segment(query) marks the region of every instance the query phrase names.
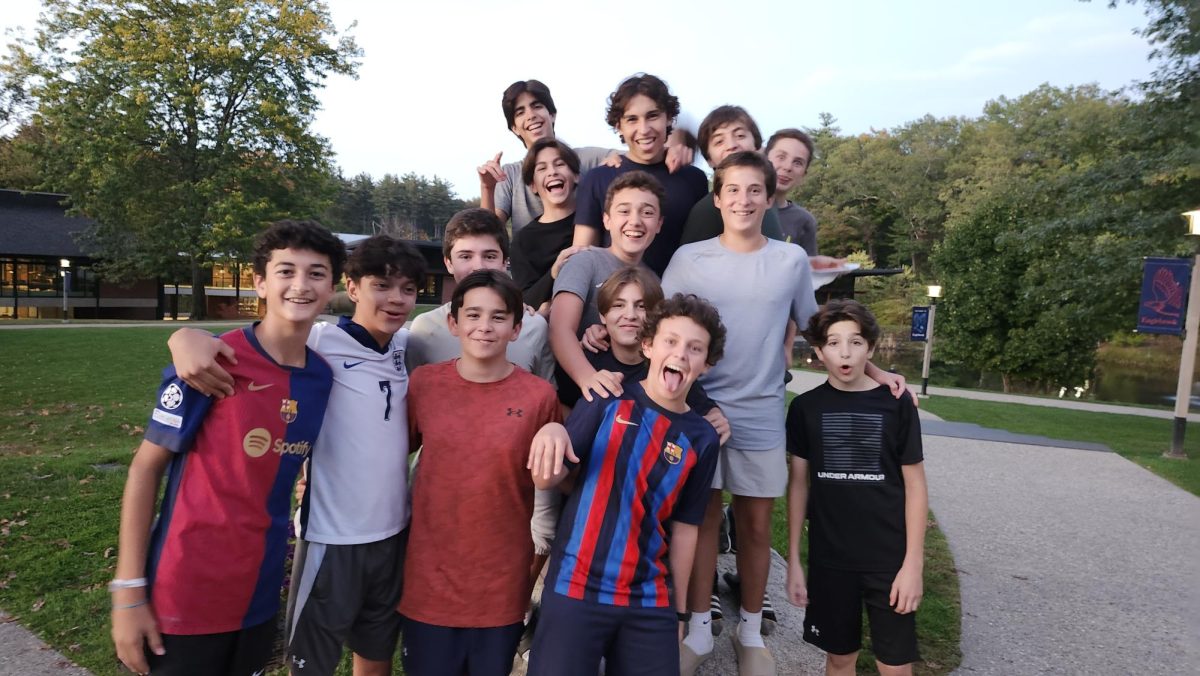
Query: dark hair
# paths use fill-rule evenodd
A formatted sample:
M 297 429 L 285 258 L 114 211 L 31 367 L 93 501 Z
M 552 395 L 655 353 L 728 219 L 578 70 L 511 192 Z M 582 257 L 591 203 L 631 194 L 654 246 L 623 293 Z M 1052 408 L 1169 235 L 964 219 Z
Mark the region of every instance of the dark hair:
M 698 130 L 698 142 L 700 150 L 706 161 L 712 163 L 707 149 L 713 133 L 722 126 L 739 122 L 744 123 L 754 140 L 754 149 L 762 148 L 762 137 L 758 126 L 746 110 L 739 106 L 724 105 L 715 109 L 704 118 Z
M 386 278 L 391 277 L 401 277 L 410 280 L 418 286 L 423 286 L 426 269 L 424 259 L 413 245 L 386 234 L 377 234 L 359 243 L 347 258 L 345 269 L 346 276 L 357 282 L 366 276 Z
M 480 288 L 489 288 L 495 291 L 503 300 L 507 311 L 512 314 L 514 327 L 521 325 L 523 312 L 523 304 L 521 290 L 513 280 L 506 273 L 496 270 L 483 269 L 472 272 L 456 285 L 451 299 L 450 314 L 458 322 L 458 314 L 463 304 L 466 293 L 473 289 Z
M 843 321 L 852 321 L 858 325 L 860 334 L 867 340 L 869 347 L 874 348 L 880 337 L 881 331 L 874 315 L 860 302 L 849 299 L 835 299 L 829 301 L 810 318 L 807 328 L 802 331 L 802 335 L 812 346 L 823 347 L 826 343 L 829 329 L 833 324 Z
M 461 237 L 472 236 L 490 236 L 496 239 L 505 260 L 509 258 L 509 237 L 507 231 L 493 211 L 480 208 L 468 208 L 455 213 L 447 223 L 443 237 L 443 257 L 449 259 L 455 242 Z
M 807 133 L 795 128 L 786 128 L 775 132 L 767 141 L 766 150 L 768 153 L 777 142 L 782 139 L 787 138 L 796 140 L 803 144 L 808 150 L 808 159 L 806 162 L 806 168 L 811 164 L 815 151 L 815 146 L 813 140 Z
M 631 266 L 617 270 L 599 287 L 596 297 L 597 307 L 601 315 L 606 314 L 611 308 L 622 288 L 630 284 L 636 285 L 642 290 L 644 306 L 649 313 L 663 301 L 664 296 L 660 282 L 653 272 L 643 266 Z
M 758 169 L 763 173 L 765 186 L 767 191 L 768 199 L 774 196 L 777 185 L 777 176 L 772 164 L 761 154 L 755 151 L 739 151 L 728 156 L 715 168 L 713 183 L 713 193 L 719 195 L 724 182 L 724 173 L 729 169 L 735 167 L 749 167 Z
M 273 223 L 257 236 L 253 249 L 252 261 L 254 273 L 265 277 L 267 264 L 273 251 L 291 248 L 311 251 L 328 256 L 332 283 L 336 285 L 341 277 L 346 255 L 344 243 L 316 220 L 281 220 Z
M 706 361 L 709 366 L 715 365 L 723 356 L 726 332 L 716 308 L 707 301 L 693 294 L 676 294 L 659 304 L 655 310 L 649 312 L 639 337 L 643 341 L 652 340 L 657 333 L 659 325 L 662 320 L 673 317 L 685 317 L 690 318 L 706 330 L 710 337 Z
M 631 99 L 637 95 L 644 95 L 653 100 L 668 118 L 667 135 L 672 132 L 672 122 L 678 117 L 680 110 L 678 98 L 671 94 L 665 82 L 654 75 L 639 73 L 624 80 L 610 96 L 606 116 L 607 125 L 615 129 L 619 129 L 619 123 Z M 622 143 L 626 142 L 622 137 Z
M 548 87 L 540 81 L 532 79 L 513 83 L 502 93 L 502 107 L 507 124 L 507 128 L 511 131 L 515 124 L 515 112 L 517 101 L 520 95 L 527 92 L 532 96 L 534 100 L 542 104 L 552 116 L 556 116 L 557 110 Z
M 606 192 L 604 204 L 604 213 L 608 213 L 612 205 L 613 200 L 617 192 L 626 189 L 639 189 L 648 191 L 654 194 L 658 200 L 660 216 L 664 207 L 666 199 L 666 193 L 662 185 L 655 177 L 641 170 L 633 170 L 620 175 L 613 180 L 609 185 Z
M 551 138 L 543 138 L 535 142 L 529 149 L 522 163 L 522 178 L 525 185 L 531 186 L 533 182 L 537 155 L 543 150 L 549 148 L 555 148 L 568 167 L 576 176 L 577 180 L 580 174 L 580 160 L 577 154 L 566 144 Z

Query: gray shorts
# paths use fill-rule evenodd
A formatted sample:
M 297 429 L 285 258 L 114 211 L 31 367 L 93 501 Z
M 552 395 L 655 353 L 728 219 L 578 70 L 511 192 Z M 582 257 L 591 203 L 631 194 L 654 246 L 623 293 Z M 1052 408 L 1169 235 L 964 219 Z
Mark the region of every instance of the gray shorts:
M 785 495 L 788 481 L 788 469 L 787 454 L 784 447 L 769 450 L 749 451 L 742 451 L 727 445 L 721 448 L 718 464 L 714 475 L 712 487 L 718 490 L 725 490 L 734 495 L 749 497 L 777 498 Z
M 329 545 L 298 540 L 288 601 L 289 664 L 304 668 L 304 673 L 333 674 L 342 656 L 343 644 L 366 659 L 381 661 L 391 659 L 397 644 L 402 618 L 395 610 L 401 596 L 403 567 L 408 534 L 407 530 L 378 542 L 348 545 Z

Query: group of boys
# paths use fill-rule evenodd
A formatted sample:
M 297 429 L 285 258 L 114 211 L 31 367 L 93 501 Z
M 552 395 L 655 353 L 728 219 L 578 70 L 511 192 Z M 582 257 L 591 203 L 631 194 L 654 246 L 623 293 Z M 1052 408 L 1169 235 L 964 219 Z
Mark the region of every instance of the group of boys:
M 293 674 L 332 674 L 348 645 L 356 674 L 387 674 L 398 640 L 406 674 L 508 674 L 525 628 L 531 592 L 549 554 L 528 673 L 532 674 L 691 674 L 714 652 L 712 597 L 724 490 L 734 495 L 742 603 L 732 641 L 742 675 L 777 673 L 760 632 L 769 563 L 771 510 L 776 497 L 790 496 L 789 601 L 809 607 L 804 638 L 829 652 L 828 673 L 852 673 L 864 600 L 881 673 L 906 673 L 917 658 L 913 615 L 920 598 L 925 511 L 919 428 L 899 380 L 868 361 L 878 333 L 870 314 L 854 302 L 817 309 L 811 279 L 816 221 L 776 193 L 776 184 L 799 185 L 814 149 L 802 131 L 782 130 L 760 152 L 762 135 L 744 109 L 722 105 L 699 128 L 700 149 L 715 170 L 712 192 L 678 139 L 666 149 L 680 104 L 659 78 L 643 74 L 626 79 L 610 97 L 607 117 L 627 152 L 570 148 L 553 138 L 556 110 L 547 88 L 537 81 L 516 82 L 502 96 L 506 123 L 529 148 L 524 162 L 500 166 L 499 156 L 480 167 L 483 208 L 459 211 L 446 226 L 442 254 L 456 284 L 450 303 L 418 316 L 405 331 L 425 270 L 412 247 L 382 234 L 362 242 L 344 265 L 354 314 L 331 324 L 316 321 L 341 274 L 341 243 L 314 222 L 281 222 L 266 230 L 255 246 L 255 285 L 267 314 L 251 327 L 219 337 L 186 328 L 170 338 L 173 359 L 127 482 L 113 600 L 113 635 L 120 659 L 138 674 L 261 673 L 272 651 L 294 481 L 310 454 L 297 521 L 298 543 L 286 617 L 287 660 Z M 785 361 L 794 328 L 801 327 L 830 371 L 830 382 L 783 414 Z M 812 523 L 808 585 L 799 559 L 804 517 Z M 169 466 L 168 484 L 152 531 L 157 488 Z M 513 217 L 513 246 L 502 221 Z

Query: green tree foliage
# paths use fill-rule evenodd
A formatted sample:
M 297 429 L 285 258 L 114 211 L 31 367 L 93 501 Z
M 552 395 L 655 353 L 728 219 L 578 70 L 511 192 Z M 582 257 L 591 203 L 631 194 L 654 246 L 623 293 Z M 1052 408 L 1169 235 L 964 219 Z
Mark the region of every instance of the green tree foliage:
M 452 191 L 449 183 L 435 176 L 432 180 L 410 172 L 401 176 L 386 174 L 376 183 L 369 174 L 360 174 L 348 180 L 339 176 L 335 179 L 337 192 L 333 205 L 324 215 L 324 222 L 337 231 L 366 234 L 384 232 L 406 239 L 431 240 L 440 239 L 445 225 L 454 213 L 466 207 L 468 203 L 457 198 Z
M 324 78 L 331 73 L 353 74 L 359 52 L 351 38 L 337 36 L 324 3 L 283 0 L 159 0 L 142 4 L 113 0 L 47 0 L 33 39 L 16 43 L 2 65 L 6 87 L 20 89 L 18 100 L 32 102 L 32 119 L 48 141 L 37 147 L 45 180 L 70 195 L 74 210 L 97 221 L 88 238 L 110 277 L 174 275 L 182 265 L 191 275 L 196 318 L 204 316 L 202 268 L 217 254 L 244 254 L 252 237 L 265 223 L 285 215 L 315 214 L 327 196 L 329 144 L 309 130 Z

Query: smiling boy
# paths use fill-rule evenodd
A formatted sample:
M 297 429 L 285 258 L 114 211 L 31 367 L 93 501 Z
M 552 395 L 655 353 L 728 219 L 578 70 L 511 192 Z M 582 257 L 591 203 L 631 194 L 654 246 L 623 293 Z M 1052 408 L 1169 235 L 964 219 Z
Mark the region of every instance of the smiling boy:
M 524 302 L 544 315 L 548 314 L 554 281 L 566 259 L 575 252 L 563 252 L 570 247 L 573 236 L 576 201 L 576 190 L 580 168 L 580 158 L 569 146 L 553 139 L 541 139 L 531 146 L 522 166 L 522 178 L 525 184 L 542 199 L 544 213 L 516 232 L 512 240 L 511 267 L 513 278 L 522 289 Z
M 918 655 L 915 614 L 922 596 L 923 552 L 928 506 L 919 418 L 906 396 L 898 399 L 864 372 L 880 335 L 878 323 L 867 309 L 854 300 L 833 300 L 812 317 L 804 334 L 830 375 L 826 383 L 797 397 L 789 407 L 786 424 L 791 473 L 788 488 L 789 542 L 787 588 L 790 602 L 806 608 L 803 639 L 827 652 L 826 675 L 853 675 L 861 640 L 862 614 L 865 605 L 877 667 L 884 676 L 908 676 Z M 809 521 L 808 582 L 800 558 L 801 533 L 806 515 Z
M 504 272 L 484 269 L 465 276 L 454 290 L 449 317 L 449 330 L 460 342 L 461 357 L 414 370 L 409 393 L 410 448 L 421 448 L 421 462 L 412 488 L 413 510 L 410 544 L 399 611 L 404 616 L 403 665 L 408 674 L 507 674 L 513 662 L 532 588 L 530 519 L 533 513 L 534 483 L 526 468 L 534 435 L 544 424 L 561 420 L 553 389 L 544 381 L 513 365 L 507 357 L 507 346 L 520 334 L 523 314 L 520 290 Z
M 619 167 L 600 166 L 587 173 L 580 185 L 573 245 L 592 245 L 601 243 L 603 236 L 603 216 L 607 211 L 607 193 L 609 185 L 619 176 L 630 171 L 643 171 L 657 179 L 665 191 L 665 199 L 660 200 L 659 208 L 662 219 L 661 231 L 645 255 L 645 264 L 658 274 L 662 273 L 679 243 L 688 214 L 693 205 L 707 192 L 707 180 L 703 172 L 694 166 L 688 165 L 671 172 L 666 162 L 666 142 L 680 111 L 678 98 L 669 91 L 665 82 L 653 75 L 639 74 L 624 80 L 609 98 L 607 121 L 627 147 Z
M 236 396 L 215 400 L 192 388 L 171 368 L 166 369 L 146 435 L 131 464 L 123 497 L 116 579 L 112 580 L 112 635 L 119 659 L 135 673 L 178 674 L 261 674 L 272 652 L 286 546 L 291 487 L 321 428 L 332 383 L 330 366 L 304 344 L 314 321 L 330 299 L 345 256 L 341 242 L 316 222 L 280 221 L 263 232 L 256 241 L 253 260 L 255 290 L 267 307 L 266 316 L 254 325 L 203 340 L 219 344 L 238 361 L 228 373 Z M 163 472 L 169 474 L 158 519 L 151 525 Z
M 788 192 L 803 184 L 814 152 L 814 145 L 810 136 L 799 129 L 789 128 L 775 132 L 768 141 L 765 154 L 777 172 L 778 184 L 774 199 L 774 204 L 785 240 L 802 246 L 811 258 L 818 255 L 817 238 L 817 221 L 809 211 L 788 200 Z
M 570 472 L 575 474 L 574 487 L 567 499 L 542 598 L 542 617 L 534 637 L 530 675 L 597 674 L 601 658 L 606 658 L 608 673 L 674 676 L 679 673 L 678 641 L 686 615 L 688 579 L 720 445 L 713 428 L 686 404 L 687 395 L 697 378 L 722 358 L 725 330 L 714 307 L 694 296 L 675 295 L 647 316 L 640 341 L 649 366 L 644 380 L 629 383 L 618 398 L 580 402 L 563 428 L 550 425 L 538 435 L 531 453 L 531 471 L 539 489 L 559 484 Z M 579 464 L 569 468 L 563 464 L 551 438 L 566 436 Z
M 584 398 L 590 400 L 594 394 L 602 397 L 620 392 L 620 379 L 607 372 L 598 372 L 588 361 L 579 343 L 579 338 L 586 327 L 601 323 L 595 300 L 596 290 L 615 272 L 623 267 L 640 265 L 646 252 L 658 234 L 662 224 L 661 205 L 666 196 L 660 183 L 649 174 L 639 171 L 630 171 L 620 175 L 608 186 L 605 198 L 603 222 L 611 241 L 610 247 L 594 248 L 577 253 L 566 262 L 555 282 L 550 324 L 550 342 L 561 371 L 577 385 Z

